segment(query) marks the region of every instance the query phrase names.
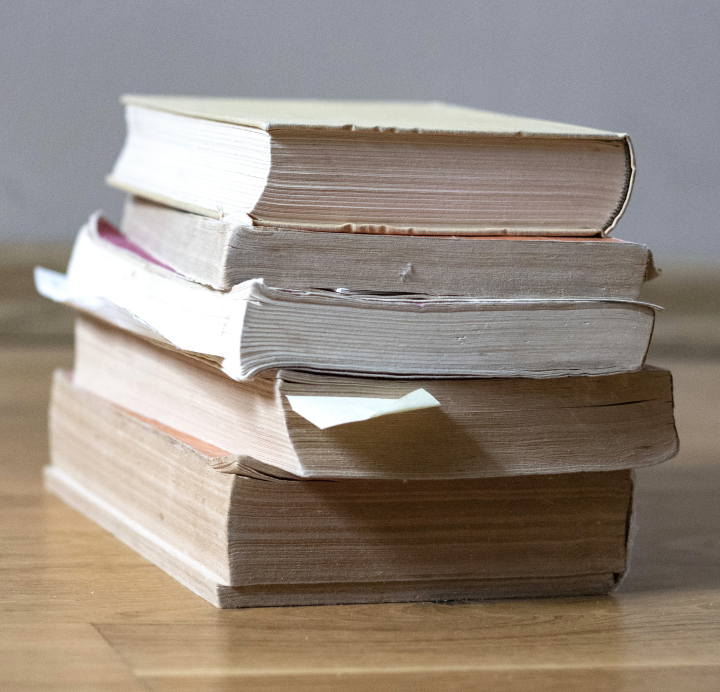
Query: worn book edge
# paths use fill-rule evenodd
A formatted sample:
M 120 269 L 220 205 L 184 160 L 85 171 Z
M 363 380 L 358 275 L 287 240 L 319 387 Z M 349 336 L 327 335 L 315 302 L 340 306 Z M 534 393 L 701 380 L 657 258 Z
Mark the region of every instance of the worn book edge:
M 434 102 L 373 102 L 351 101 L 277 100 L 211 98 L 179 96 L 159 96 L 128 94 L 120 99 L 125 106 L 136 106 L 186 117 L 212 121 L 267 131 L 280 130 L 339 130 L 366 133 L 456 134 L 460 136 L 515 137 L 558 139 L 594 139 L 622 141 L 625 148 L 627 172 L 622 194 L 617 206 L 603 227 L 596 229 L 571 229 L 562 235 L 606 235 L 611 232 L 626 209 L 634 182 L 636 165 L 631 139 L 626 134 L 531 118 L 510 115 Z M 225 214 L 222 208 L 210 209 L 134 188 L 111 175 L 106 179 L 110 185 L 183 210 L 221 220 Z M 336 224 L 298 224 L 298 227 L 316 231 L 378 233 L 374 227 Z M 381 232 L 405 234 L 413 233 L 413 229 L 398 226 L 385 228 Z M 443 228 L 443 235 L 452 235 L 453 228 Z
M 230 586 L 209 570 L 137 523 L 85 488 L 68 474 L 50 465 L 44 469 L 45 488 L 71 507 L 83 514 L 196 594 L 218 608 L 226 608 L 395 602 L 440 601 L 464 601 L 513 597 L 547 597 L 608 594 L 617 581 L 617 574 L 605 573 L 549 578 L 460 580 L 391 582 L 303 584 L 275 584 L 263 586 L 236 587 Z

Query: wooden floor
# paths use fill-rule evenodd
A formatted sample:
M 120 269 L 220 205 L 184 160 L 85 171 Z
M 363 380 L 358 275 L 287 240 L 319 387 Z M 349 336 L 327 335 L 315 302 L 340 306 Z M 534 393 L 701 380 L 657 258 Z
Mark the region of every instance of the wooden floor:
M 71 313 L 35 296 L 30 271 L 36 262 L 62 270 L 70 248 L 43 246 L 0 247 L 0 690 L 304 690 L 443 691 L 472 690 L 552 692 L 629 690 L 643 692 L 720 690 L 720 301 L 720 273 L 716 269 L 666 271 L 667 278 L 650 283 L 646 299 L 669 307 L 658 319 L 652 361 L 674 370 L 681 451 L 679 459 L 637 473 L 637 527 L 630 575 L 612 597 L 493 602 L 461 605 L 426 604 L 218 611 L 42 489 L 39 472 L 47 460 L 46 431 L 47 396 L 52 368 L 71 365 Z
M 631 572 L 620 590 L 610 597 L 511 601 L 453 605 L 429 604 L 327 607 L 217 611 L 98 527 L 41 490 L 40 469 L 47 459 L 45 417 L 51 369 L 72 364 L 70 347 L 35 344 L 0 345 L 0 689 L 5 690 L 426 690 L 653 690 L 720 690 L 720 362 L 709 360 L 665 361 L 675 374 L 678 422 L 682 452 L 676 461 L 638 472 L 638 525 Z

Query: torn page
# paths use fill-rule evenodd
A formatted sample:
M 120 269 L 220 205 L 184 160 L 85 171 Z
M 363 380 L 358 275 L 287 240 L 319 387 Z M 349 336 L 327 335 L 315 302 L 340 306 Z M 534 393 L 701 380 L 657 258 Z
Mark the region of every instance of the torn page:
M 324 429 L 348 423 L 363 421 L 382 416 L 428 408 L 439 407 L 440 403 L 424 389 L 418 389 L 398 399 L 354 397 L 306 396 L 287 396 L 291 408 L 298 414 L 319 428 Z

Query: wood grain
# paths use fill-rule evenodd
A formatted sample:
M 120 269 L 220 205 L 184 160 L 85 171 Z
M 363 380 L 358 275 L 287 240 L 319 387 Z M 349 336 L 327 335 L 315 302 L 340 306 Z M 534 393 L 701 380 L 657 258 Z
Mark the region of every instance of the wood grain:
M 720 363 L 713 361 L 657 362 L 674 371 L 681 452 L 678 460 L 637 472 L 639 522 L 630 574 L 612 597 L 524 600 L 455 605 L 431 604 L 381 605 L 217 611 L 91 522 L 41 490 L 40 469 L 46 461 L 45 420 L 51 370 L 57 366 L 68 367 L 72 359 L 68 348 L 36 346 L 0 348 L 0 685 L 1 689 L 306 690 L 564 690 L 702 691 L 720 689 L 720 514 L 717 510 L 717 489 L 720 485 Z
M 66 690 L 70 692 L 122 692 L 146 689 L 102 635 L 90 623 L 47 623 L 39 621 L 21 625 L 10 625 L 0 624 L 0 687 L 4 690 Z
M 486 690 L 508 692 L 617 692 L 622 689 L 631 692 L 677 692 L 688 690 L 695 692 L 717 692 L 719 670 L 716 666 L 698 667 L 667 666 L 659 669 L 645 668 L 600 667 L 585 669 L 564 669 L 561 673 L 556 669 L 446 671 L 438 672 L 399 671 L 393 672 L 362 671 L 334 674 L 248 675 L 213 678 L 208 684 L 208 678 L 192 676 L 158 676 L 144 679 L 150 688 L 159 692 L 194 692 L 199 689 L 211 689 L 215 692 L 246 690 L 257 692 L 275 692 L 286 690 L 297 692 L 359 692 L 389 690 L 396 692 L 466 692 L 470 690 Z

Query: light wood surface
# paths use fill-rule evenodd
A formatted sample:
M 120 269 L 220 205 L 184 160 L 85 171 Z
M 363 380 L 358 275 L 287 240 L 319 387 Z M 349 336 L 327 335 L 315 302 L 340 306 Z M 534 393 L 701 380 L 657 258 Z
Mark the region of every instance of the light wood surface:
M 720 467 L 720 363 L 709 361 L 661 362 L 675 373 L 678 424 L 682 450 L 678 460 L 637 472 L 639 523 L 630 574 L 619 591 L 610 597 L 499 601 L 470 604 L 415 604 L 259 609 L 220 612 L 190 592 L 101 529 L 42 490 L 40 472 L 47 456 L 45 417 L 51 370 L 72 364 L 69 347 L 5 346 L 0 349 L 0 646 L 0 689 L 309 690 L 716 690 L 720 688 L 720 517 L 717 507 Z
M 688 272 L 689 289 L 660 295 L 672 282 L 672 274 L 649 285 L 660 292 L 646 297 L 670 307 L 667 323 L 691 312 L 693 328 L 672 330 L 658 322 L 656 355 L 673 354 L 674 360 L 650 360 L 674 372 L 681 453 L 676 460 L 637 472 L 637 527 L 630 573 L 621 588 L 609 597 L 500 601 L 456 605 L 427 603 L 217 611 L 107 533 L 41 489 L 41 468 L 47 461 L 46 408 L 52 369 L 71 366 L 70 333 L 72 315 L 33 296 L 29 270 L 37 262 L 61 269 L 68 249 L 41 247 L 0 251 L 0 690 L 197 690 L 398 691 L 567 691 L 700 692 L 720 689 L 720 360 L 706 359 L 720 354 L 718 303 L 707 298 L 717 294 L 717 273 L 708 280 Z

